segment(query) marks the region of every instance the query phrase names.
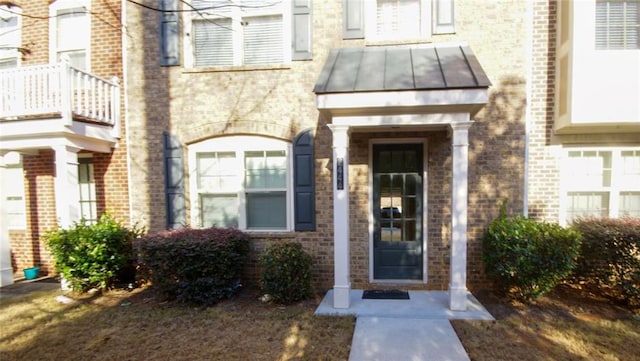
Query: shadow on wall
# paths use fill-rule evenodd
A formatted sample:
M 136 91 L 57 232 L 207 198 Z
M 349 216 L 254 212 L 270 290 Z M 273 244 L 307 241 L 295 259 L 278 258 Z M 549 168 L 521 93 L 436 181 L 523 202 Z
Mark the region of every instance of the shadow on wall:
M 521 214 L 523 208 L 525 136 L 526 82 L 524 78 L 517 76 L 509 76 L 501 79 L 497 85 L 491 88 L 487 105 L 476 117 L 476 121 L 470 130 L 469 141 L 469 211 L 468 215 L 469 229 L 468 257 L 470 261 L 468 266 L 469 284 L 481 284 L 485 281 L 482 261 L 482 237 L 489 223 L 499 215 L 500 207 L 504 203 L 508 214 Z

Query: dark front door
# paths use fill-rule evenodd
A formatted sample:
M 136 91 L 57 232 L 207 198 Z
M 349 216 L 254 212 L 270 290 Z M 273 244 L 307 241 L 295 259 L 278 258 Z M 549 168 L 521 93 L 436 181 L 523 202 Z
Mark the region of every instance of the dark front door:
M 423 144 L 378 144 L 373 146 L 373 211 L 374 215 L 373 258 L 374 279 L 405 280 L 422 280 L 423 275 Z

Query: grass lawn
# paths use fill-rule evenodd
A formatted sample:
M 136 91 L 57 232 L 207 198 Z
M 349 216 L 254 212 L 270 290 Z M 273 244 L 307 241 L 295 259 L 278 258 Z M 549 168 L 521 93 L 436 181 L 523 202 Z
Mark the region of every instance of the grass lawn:
M 259 302 L 258 293 L 249 289 L 242 291 L 238 297 L 209 308 L 198 308 L 160 302 L 147 290 L 139 289 L 130 292 L 115 290 L 99 295 L 76 297 L 72 304 L 62 304 L 56 301 L 59 291 L 40 292 L 3 299 L 0 305 L 0 360 L 326 360 L 347 360 L 355 321 L 352 317 L 316 317 L 312 314 L 321 298 L 286 307 Z M 528 306 L 510 303 L 487 294 L 476 295 L 495 317 L 497 321 L 454 321 L 453 325 L 472 360 L 640 360 L 640 321 L 637 310 L 620 307 L 582 292 L 564 287 Z

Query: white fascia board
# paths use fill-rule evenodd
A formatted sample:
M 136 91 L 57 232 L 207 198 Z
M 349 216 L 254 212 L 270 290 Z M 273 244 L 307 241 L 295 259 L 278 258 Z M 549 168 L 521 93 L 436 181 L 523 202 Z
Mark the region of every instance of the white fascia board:
M 475 88 L 473 89 L 456 89 L 434 90 L 405 91 L 365 92 L 343 93 L 336 93 L 318 94 L 317 99 L 317 106 L 319 110 L 327 110 L 333 113 L 335 111 L 374 108 L 391 107 L 395 108 L 410 107 L 444 106 L 459 105 L 485 105 L 488 101 L 488 88 Z
M 383 115 L 344 116 L 337 116 L 333 117 L 332 124 L 337 125 L 343 125 L 353 127 L 388 126 L 412 126 L 435 125 L 445 125 L 457 123 L 466 123 L 470 121 L 470 113 L 462 112 L 460 113 L 444 113 L 422 114 Z

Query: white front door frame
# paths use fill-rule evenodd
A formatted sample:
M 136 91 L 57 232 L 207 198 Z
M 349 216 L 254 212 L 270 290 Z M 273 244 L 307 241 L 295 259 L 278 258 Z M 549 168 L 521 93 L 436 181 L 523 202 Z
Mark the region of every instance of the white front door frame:
M 349 157 L 349 135 L 353 128 L 369 129 L 373 127 L 382 130 L 389 126 L 395 128 L 420 126 L 424 129 L 447 126 L 451 133 L 452 155 L 451 233 L 450 276 L 449 292 L 450 298 L 450 309 L 458 311 L 467 309 L 466 269 L 467 265 L 467 217 L 468 195 L 468 131 L 472 123 L 469 112 L 455 113 L 356 116 L 334 116 L 332 123 L 328 125 L 333 135 L 333 200 L 334 222 L 334 308 L 349 308 L 351 284 L 350 279 L 350 239 L 349 216 L 349 184 L 348 179 Z

